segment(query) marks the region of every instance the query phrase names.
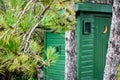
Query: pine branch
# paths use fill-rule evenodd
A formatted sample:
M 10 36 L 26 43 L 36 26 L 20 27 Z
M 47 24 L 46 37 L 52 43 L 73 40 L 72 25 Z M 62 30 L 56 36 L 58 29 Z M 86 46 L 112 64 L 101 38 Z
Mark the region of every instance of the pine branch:
M 21 41 L 24 43 L 21 44 L 21 48 L 23 45 L 24 49 L 24 53 L 27 53 L 29 51 L 30 43 L 29 45 L 29 40 L 34 30 L 38 27 L 41 22 L 41 20 L 45 13 L 50 7 L 54 1 L 54 0 L 40 13 L 42 14 L 40 14 L 38 19 L 39 21 L 32 27 L 33 28 L 28 31 L 29 33 L 27 37 L 25 37 L 25 41 Z M 26 35 L 26 34 L 25 33 L 25 35 Z M 20 48 L 20 50 L 21 50 L 21 49 Z
M 32 9 L 30 15 L 33 16 L 31 15 L 35 13 L 35 8 L 37 0 L 34 0 L 32 5 Z
M 30 0 L 26 5 L 23 10 L 24 11 L 20 12 L 20 17 L 19 15 L 17 22 L 12 26 L 15 27 L 16 27 L 20 21 L 27 10 L 28 10 L 29 6 L 33 1 L 34 0 Z

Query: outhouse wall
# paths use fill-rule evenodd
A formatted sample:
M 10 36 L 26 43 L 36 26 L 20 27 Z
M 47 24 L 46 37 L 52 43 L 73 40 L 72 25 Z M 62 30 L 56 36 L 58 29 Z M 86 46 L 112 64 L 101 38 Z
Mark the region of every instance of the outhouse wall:
M 77 64 L 76 62 L 77 68 L 77 80 L 102 80 L 104 68 L 105 66 L 105 62 L 107 50 L 108 41 L 110 30 L 112 11 L 111 5 L 100 4 L 84 3 L 77 3 L 76 6 L 76 18 L 77 22 L 76 27 L 76 39 L 77 57 Z M 51 69 L 46 69 L 45 73 L 46 79 L 47 80 L 64 80 L 64 76 L 65 56 L 65 34 L 63 33 L 59 34 L 55 33 L 45 33 L 45 49 L 49 47 L 50 46 L 54 47 L 55 49 L 59 49 L 59 57 L 56 63 L 49 68 Z
M 51 67 L 45 70 L 45 80 L 64 80 L 64 73 L 65 59 L 65 34 L 63 33 L 60 34 L 47 32 L 47 33 L 44 34 L 45 39 L 45 43 L 44 46 L 46 50 L 48 47 L 52 47 L 55 48 L 58 54 L 58 58 L 55 64 L 50 66 Z

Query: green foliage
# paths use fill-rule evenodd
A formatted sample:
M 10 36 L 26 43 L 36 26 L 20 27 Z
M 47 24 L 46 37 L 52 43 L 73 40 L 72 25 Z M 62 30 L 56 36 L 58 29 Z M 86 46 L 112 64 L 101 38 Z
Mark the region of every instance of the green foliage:
M 18 34 L 11 34 L 13 33 L 12 29 L 8 29 L 8 30 L 0 32 L 0 42 L 1 48 L 2 48 L 7 51 L 11 51 L 14 52 L 18 51 L 18 49 L 20 45 L 20 36 L 19 38 Z
M 47 47 L 46 58 L 47 56 L 46 62 L 48 66 L 49 66 L 55 63 L 58 58 L 58 54 L 57 54 L 55 49 L 51 47 L 49 47 L 48 49 Z
M 39 46 L 36 42 L 32 41 L 31 42 L 32 44 L 30 46 L 31 51 L 34 53 L 39 53 L 40 44 Z
M 13 12 L 9 10 L 7 10 L 5 15 L 4 16 L 4 21 L 6 25 L 7 26 L 4 25 L 5 28 L 8 27 L 12 26 L 17 20 L 16 13 L 13 14 Z
M 5 53 L 1 53 L 0 56 L 0 74 L 2 75 L 6 75 L 6 73 L 10 73 L 11 74 L 10 76 L 16 77 L 14 76 L 18 75 L 23 77 L 27 77 L 25 78 L 28 79 L 33 78 L 37 75 L 36 66 L 41 64 L 45 64 L 45 66 L 50 66 L 51 63 L 55 63 L 55 62 L 57 58 L 57 54 L 55 53 L 55 49 L 51 47 L 47 49 L 47 58 L 44 63 L 43 59 L 38 55 L 32 54 L 32 55 L 21 53 L 18 54 L 18 55 L 11 53 L 13 52 Z M 15 75 L 11 75 L 13 74 L 17 74 Z
M 23 8 L 25 4 L 27 1 L 25 0 L 24 1 L 20 0 L 10 0 L 10 6 L 15 9 L 17 8 L 20 9 L 18 8 Z
M 72 22 L 72 19 L 70 24 L 69 20 L 68 22 L 66 17 L 65 19 L 66 13 L 65 15 L 63 11 L 62 14 L 60 14 L 59 16 L 60 10 L 58 10 L 54 12 L 49 12 L 49 14 L 46 14 L 42 20 L 41 25 L 46 28 L 53 29 L 57 30 L 56 31 L 56 32 L 60 32 L 58 33 L 63 32 L 70 29 L 67 27 L 70 25 L 72 25 L 76 22 Z M 55 13 L 55 12 L 59 12 L 59 13 Z
M 20 26 L 23 31 L 27 31 L 28 30 L 32 27 L 34 26 L 35 20 L 33 16 L 31 16 L 30 12 L 28 13 L 25 14 L 27 15 L 24 15 L 20 23 Z

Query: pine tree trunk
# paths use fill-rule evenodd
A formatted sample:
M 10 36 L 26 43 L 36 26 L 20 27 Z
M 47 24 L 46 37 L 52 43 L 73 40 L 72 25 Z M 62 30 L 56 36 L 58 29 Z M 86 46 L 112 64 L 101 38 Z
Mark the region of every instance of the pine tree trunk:
M 75 30 L 69 30 L 71 31 L 67 31 L 65 34 L 65 80 L 76 80 L 76 47 L 75 34 Z M 75 26 L 71 26 L 74 28 L 75 28 Z M 72 8 L 74 7 L 72 6 L 71 6 Z M 74 5 L 73 3 L 72 5 Z
M 109 44 L 108 47 L 108 52 L 106 56 L 106 64 L 104 72 L 104 80 L 117 80 L 118 67 L 120 60 L 120 0 L 114 0 L 113 5 L 113 9 L 112 22 L 111 27 L 110 36 L 108 44 Z

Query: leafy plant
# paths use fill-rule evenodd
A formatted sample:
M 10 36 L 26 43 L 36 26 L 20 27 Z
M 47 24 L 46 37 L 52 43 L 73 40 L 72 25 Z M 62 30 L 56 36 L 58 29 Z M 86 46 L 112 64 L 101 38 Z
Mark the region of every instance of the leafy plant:
M 46 56 L 46 64 L 49 66 L 55 63 L 58 58 L 58 53 L 56 53 L 56 50 L 54 48 L 50 47 L 48 49 L 47 47 Z

